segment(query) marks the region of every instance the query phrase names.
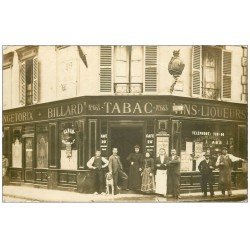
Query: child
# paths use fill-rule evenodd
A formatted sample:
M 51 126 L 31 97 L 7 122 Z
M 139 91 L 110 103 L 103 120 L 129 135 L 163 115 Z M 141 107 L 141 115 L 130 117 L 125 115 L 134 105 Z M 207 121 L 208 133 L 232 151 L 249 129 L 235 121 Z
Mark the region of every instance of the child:
M 142 176 L 142 182 L 141 191 L 145 192 L 150 193 L 154 192 L 155 188 L 154 171 L 154 161 L 152 157 L 151 157 L 149 152 L 146 152 L 145 155 L 144 163 L 143 167 Z

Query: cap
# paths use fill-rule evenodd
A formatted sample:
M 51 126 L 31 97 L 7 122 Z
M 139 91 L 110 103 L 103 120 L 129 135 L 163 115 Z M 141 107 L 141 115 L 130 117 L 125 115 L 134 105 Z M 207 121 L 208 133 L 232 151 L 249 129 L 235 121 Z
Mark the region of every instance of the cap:
M 205 156 L 210 156 L 210 153 L 207 152 L 206 154 L 205 152 Z
M 140 150 L 140 146 L 139 145 L 135 145 L 134 148 L 139 148 Z

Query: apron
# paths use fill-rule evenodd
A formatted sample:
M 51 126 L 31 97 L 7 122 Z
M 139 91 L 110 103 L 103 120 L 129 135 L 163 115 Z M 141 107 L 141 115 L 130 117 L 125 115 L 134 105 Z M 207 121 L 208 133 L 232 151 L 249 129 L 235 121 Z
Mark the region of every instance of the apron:
M 167 170 L 157 170 L 155 178 L 156 184 L 155 189 L 155 193 L 165 195 L 167 194 Z

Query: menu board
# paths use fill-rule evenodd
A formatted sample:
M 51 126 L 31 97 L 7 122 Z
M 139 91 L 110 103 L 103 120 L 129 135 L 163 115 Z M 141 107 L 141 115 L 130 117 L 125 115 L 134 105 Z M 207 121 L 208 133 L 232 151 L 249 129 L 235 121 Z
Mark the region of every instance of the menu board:
M 156 143 L 156 148 L 157 156 L 159 156 L 159 150 L 162 148 L 164 148 L 166 152 L 167 157 L 169 154 L 169 136 L 157 136 Z

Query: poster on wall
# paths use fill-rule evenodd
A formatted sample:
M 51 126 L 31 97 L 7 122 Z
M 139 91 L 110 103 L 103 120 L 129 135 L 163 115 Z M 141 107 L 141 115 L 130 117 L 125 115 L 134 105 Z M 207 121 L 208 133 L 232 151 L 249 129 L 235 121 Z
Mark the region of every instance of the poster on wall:
M 159 156 L 159 150 L 162 148 L 164 148 L 166 152 L 167 157 L 169 154 L 169 136 L 157 136 L 156 144 L 156 148 L 157 156 Z
M 13 168 L 22 168 L 22 143 L 18 140 L 20 139 L 16 138 L 14 143 L 12 145 L 12 162 Z
M 195 142 L 195 157 L 201 157 L 203 152 L 203 142 Z
M 193 142 L 188 142 L 187 140 L 186 145 L 186 154 L 192 154 L 193 152 Z
M 181 151 L 181 171 L 192 171 L 192 163 L 193 165 L 192 157 L 191 157 L 189 152 L 185 151 Z

